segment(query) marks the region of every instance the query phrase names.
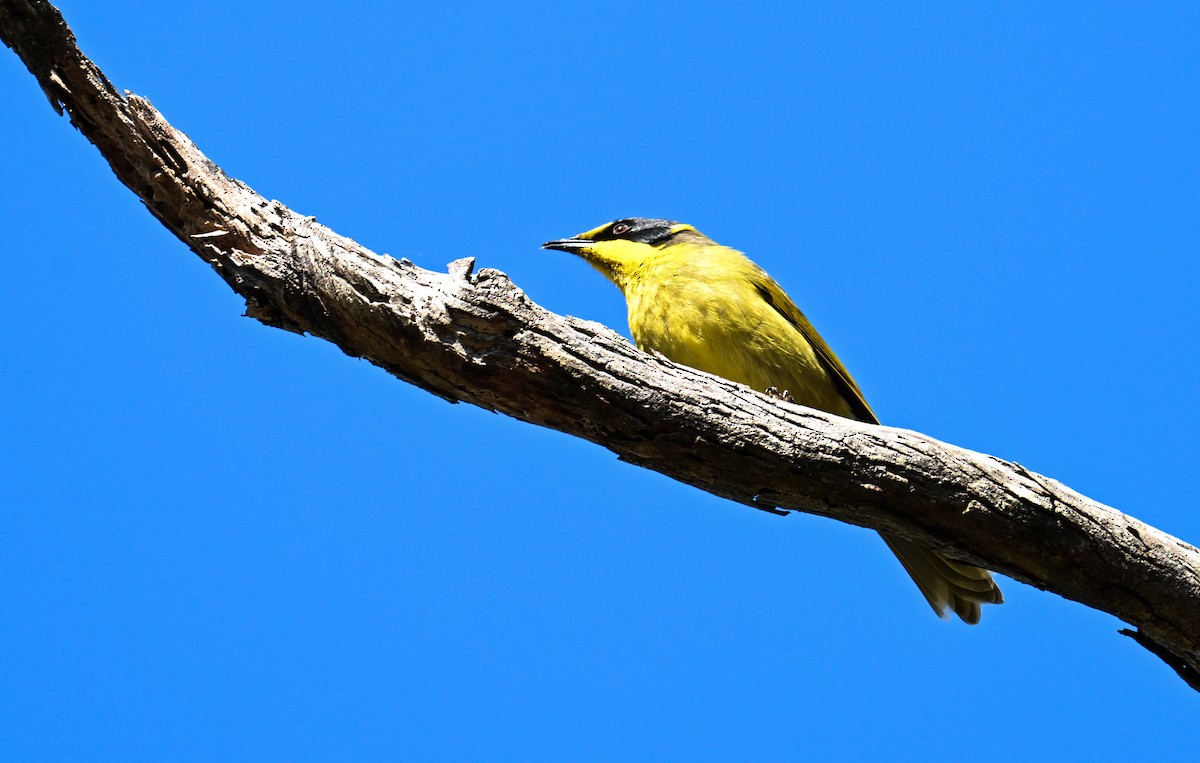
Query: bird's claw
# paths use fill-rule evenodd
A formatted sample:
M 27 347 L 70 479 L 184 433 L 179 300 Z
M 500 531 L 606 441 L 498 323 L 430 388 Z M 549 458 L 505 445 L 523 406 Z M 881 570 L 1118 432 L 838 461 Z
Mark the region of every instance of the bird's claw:
M 777 387 L 773 386 L 765 390 L 765 394 L 774 399 L 790 403 L 795 403 L 795 400 L 787 389 L 781 392 Z

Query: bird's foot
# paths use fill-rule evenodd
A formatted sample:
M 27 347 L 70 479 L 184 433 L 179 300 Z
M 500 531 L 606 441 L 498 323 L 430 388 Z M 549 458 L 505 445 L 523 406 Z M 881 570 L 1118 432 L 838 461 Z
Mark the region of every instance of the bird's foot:
M 772 386 L 765 390 L 765 394 L 777 400 L 790 403 L 794 403 L 796 402 L 788 390 L 783 390 L 782 392 L 776 387 Z

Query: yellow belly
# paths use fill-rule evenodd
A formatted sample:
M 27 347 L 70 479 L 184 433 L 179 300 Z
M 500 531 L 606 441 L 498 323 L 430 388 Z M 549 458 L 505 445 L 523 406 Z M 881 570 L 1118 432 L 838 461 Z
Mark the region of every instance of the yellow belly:
M 771 387 L 787 390 L 798 403 L 845 416 L 852 416 L 851 408 L 804 336 L 763 298 L 746 276 L 747 269 L 756 267 L 737 252 L 737 261 L 698 261 L 676 257 L 652 262 L 625 286 L 631 332 L 639 348 L 656 351 L 672 360 L 763 391 Z

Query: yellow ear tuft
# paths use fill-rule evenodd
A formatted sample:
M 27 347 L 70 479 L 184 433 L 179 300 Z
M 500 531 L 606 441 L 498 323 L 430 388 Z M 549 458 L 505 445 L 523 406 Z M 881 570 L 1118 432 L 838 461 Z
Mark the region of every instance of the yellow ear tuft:
M 673 235 L 685 231 L 689 231 L 698 232 L 695 227 L 689 224 L 679 223 L 670 227 L 670 233 Z

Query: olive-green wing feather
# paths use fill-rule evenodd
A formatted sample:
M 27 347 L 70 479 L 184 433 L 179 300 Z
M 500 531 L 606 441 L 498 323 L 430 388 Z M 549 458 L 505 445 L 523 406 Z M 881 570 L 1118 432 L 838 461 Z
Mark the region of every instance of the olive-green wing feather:
M 901 562 L 938 616 L 945 617 L 947 610 L 953 611 L 967 624 L 979 623 L 981 603 L 999 604 L 1003 602 L 1003 597 L 991 574 L 985 569 L 952 561 L 941 554 L 912 541 L 883 533 L 882 537 Z M 880 423 L 859 388 L 843 365 L 805 316 L 773 279 L 760 270 L 752 276 L 752 284 L 765 301 L 799 331 L 812 348 L 835 382 L 840 393 L 859 420 L 871 423 Z
M 861 391 L 844 366 L 802 312 L 771 277 L 760 269 L 752 278 L 752 283 L 765 302 L 797 329 L 812 348 L 835 382 L 839 391 L 850 406 L 857 419 L 871 423 L 880 422 L 866 401 Z

